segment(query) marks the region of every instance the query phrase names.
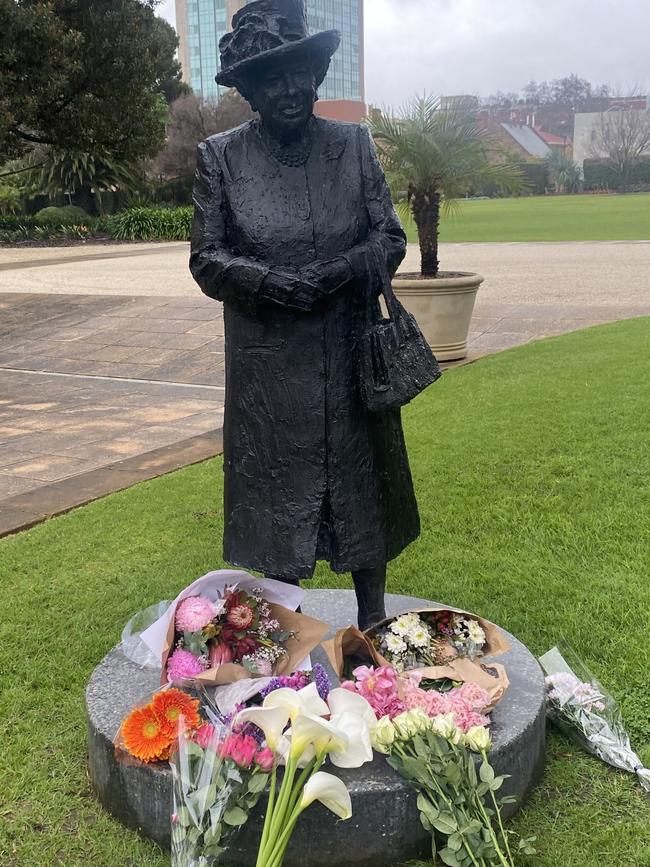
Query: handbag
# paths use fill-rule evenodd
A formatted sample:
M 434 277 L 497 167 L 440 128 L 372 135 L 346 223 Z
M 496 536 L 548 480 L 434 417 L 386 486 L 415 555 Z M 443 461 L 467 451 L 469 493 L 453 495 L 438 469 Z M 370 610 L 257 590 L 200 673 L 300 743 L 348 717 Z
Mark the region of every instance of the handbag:
M 365 330 L 360 339 L 359 352 L 359 382 L 362 401 L 370 412 L 383 412 L 399 409 L 440 378 L 442 374 L 439 364 L 412 314 L 407 311 L 395 296 L 385 262 L 376 263 L 375 275 L 381 280 L 381 293 L 385 300 L 389 318 L 383 318 L 378 300 L 371 297 L 372 293 L 368 291 Z

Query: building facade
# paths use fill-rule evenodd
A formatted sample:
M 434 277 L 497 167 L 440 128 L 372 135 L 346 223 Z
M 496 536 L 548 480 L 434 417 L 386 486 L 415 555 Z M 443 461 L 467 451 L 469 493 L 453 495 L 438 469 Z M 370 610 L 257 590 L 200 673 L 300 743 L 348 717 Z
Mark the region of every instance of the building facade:
M 341 46 L 333 58 L 328 75 L 319 91 L 320 100 L 317 107 L 321 114 L 346 120 L 360 120 L 365 114 L 364 48 L 363 35 L 363 0 L 305 0 L 309 26 L 312 33 L 334 28 L 341 32 Z M 176 0 L 176 20 L 180 44 L 179 55 L 183 71 L 183 78 L 197 94 L 209 99 L 218 100 L 223 91 L 214 81 L 219 68 L 219 41 L 230 29 L 232 17 L 238 9 L 245 5 L 248 0 Z

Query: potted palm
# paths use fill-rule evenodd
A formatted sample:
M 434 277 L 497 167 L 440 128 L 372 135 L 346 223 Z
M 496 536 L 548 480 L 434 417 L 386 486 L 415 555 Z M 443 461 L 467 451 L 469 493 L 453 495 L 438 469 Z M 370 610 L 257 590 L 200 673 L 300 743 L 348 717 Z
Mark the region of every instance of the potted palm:
M 394 290 L 406 308 L 414 315 L 439 361 L 464 358 L 467 353 L 467 337 L 477 292 L 484 279 L 479 274 L 440 271 L 438 255 L 440 212 L 453 209 L 461 198 L 473 191 L 488 188 L 510 193 L 520 192 L 525 186 L 525 180 L 520 168 L 508 159 L 471 113 L 461 105 L 442 108 L 439 98 L 417 96 L 396 114 L 383 112 L 371 119 L 371 128 L 399 210 L 408 218 L 412 218 L 418 231 L 421 260 L 421 273 L 398 275 L 393 283 Z

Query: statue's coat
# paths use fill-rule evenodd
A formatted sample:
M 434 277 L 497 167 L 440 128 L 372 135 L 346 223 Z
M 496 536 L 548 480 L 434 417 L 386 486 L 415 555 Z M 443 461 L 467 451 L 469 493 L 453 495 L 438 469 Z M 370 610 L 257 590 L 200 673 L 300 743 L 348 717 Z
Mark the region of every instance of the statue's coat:
M 226 400 L 224 430 L 225 507 L 224 557 L 229 563 L 266 573 L 295 578 L 311 577 L 316 559 L 327 559 L 337 573 L 372 568 L 392 559 L 419 534 L 419 522 L 399 413 L 371 414 L 361 405 L 357 382 L 356 343 L 364 327 L 367 294 L 372 284 L 369 250 L 381 252 L 392 275 L 404 256 L 406 242 L 368 131 L 361 126 L 317 119 L 313 121 L 314 146 L 304 167 L 285 167 L 268 152 L 255 122 L 212 137 L 199 145 L 191 261 L 192 273 L 206 295 L 224 302 L 226 345 Z M 262 300 L 259 293 L 266 274 L 274 265 L 294 269 L 343 256 L 349 261 L 355 279 L 309 314 Z

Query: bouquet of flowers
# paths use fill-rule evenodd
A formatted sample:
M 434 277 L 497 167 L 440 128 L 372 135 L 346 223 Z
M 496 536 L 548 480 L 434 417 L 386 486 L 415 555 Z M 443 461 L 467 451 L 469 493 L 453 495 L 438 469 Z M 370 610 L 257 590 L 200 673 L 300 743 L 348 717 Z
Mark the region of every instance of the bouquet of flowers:
M 487 729 L 480 725 L 471 727 L 464 733 L 446 716 L 431 718 L 421 708 L 404 711 L 391 719 L 387 716 L 380 719 L 372 735 L 374 749 L 386 755 L 388 762 L 418 793 L 417 805 L 424 828 L 431 833 L 433 858 L 453 867 L 514 867 L 510 832 L 505 830 L 501 813 L 502 805 L 514 799 L 497 795 L 505 776 L 497 776 L 488 759 L 491 742 Z M 518 841 L 518 851 L 534 855 L 533 838 Z M 481 757 L 477 768 L 474 753 Z
M 275 762 L 275 754 L 249 734 L 237 733 L 229 725 L 205 723 L 199 728 L 190 730 L 182 723 L 179 728 L 177 747 L 172 754 L 171 763 L 173 782 L 173 813 L 171 817 L 172 867 L 210 867 L 221 862 L 221 857 L 227 850 L 232 839 L 247 820 L 266 788 Z
M 474 615 L 450 609 L 435 608 L 411 612 L 388 619 L 364 633 L 352 626 L 338 631 L 336 636 L 323 644 L 335 672 L 341 678 L 350 680 L 355 669 L 365 665 L 382 669 L 391 668 L 399 673 L 416 672 L 421 675 L 423 683 L 431 683 L 436 690 L 451 689 L 459 683 L 473 683 L 486 690 L 489 696 L 489 711 L 496 706 L 507 690 L 509 683 L 505 668 L 497 663 L 480 664 L 475 654 L 497 656 L 509 650 L 510 645 L 498 627 Z
M 424 612 L 409 612 L 378 625 L 369 634 L 376 649 L 390 664 L 401 671 L 444 664 L 448 660 L 459 657 L 474 659 L 483 654 L 488 641 L 486 632 L 478 618 L 465 613 L 448 610 L 433 610 Z
M 642 762 L 632 748 L 617 702 L 601 685 L 572 651 L 566 650 L 561 651 L 556 647 L 539 659 L 546 676 L 548 716 L 563 733 L 582 748 L 615 768 L 636 774 L 643 789 L 650 794 L 650 770 L 644 768 Z
M 224 570 L 207 574 L 187 587 L 155 622 L 140 634 L 139 639 L 162 664 L 161 683 L 172 682 L 181 679 L 192 679 L 219 685 L 230 684 L 243 679 L 284 674 L 295 670 L 324 637 L 328 629 L 327 625 L 296 611 L 304 598 L 304 590 L 267 579 L 257 579 L 247 573 Z
M 287 656 L 286 642 L 297 637 L 295 632 L 281 628 L 279 621 L 272 615 L 270 605 L 264 601 L 262 587 L 255 587 L 250 591 L 227 587 L 222 596 L 214 600 L 202 595 L 188 596 L 177 606 L 174 619 L 176 636 L 173 650 L 167 658 L 167 678 L 170 682 L 186 677 L 194 677 L 209 669 L 233 662 L 241 664 L 252 676 L 270 676 L 280 660 Z

